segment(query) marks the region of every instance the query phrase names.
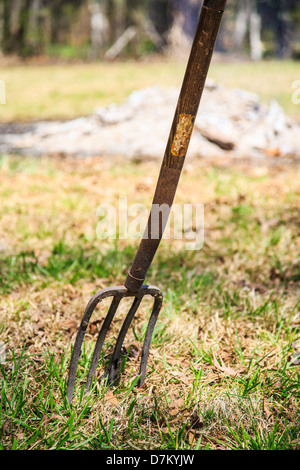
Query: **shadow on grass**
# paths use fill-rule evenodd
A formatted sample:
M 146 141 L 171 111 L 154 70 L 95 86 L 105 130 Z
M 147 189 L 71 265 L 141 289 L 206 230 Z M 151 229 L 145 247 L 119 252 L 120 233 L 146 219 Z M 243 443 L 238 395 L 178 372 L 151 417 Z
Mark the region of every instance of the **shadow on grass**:
M 8 293 L 16 289 L 22 284 L 35 282 L 42 283 L 42 287 L 53 281 L 75 284 L 79 280 L 90 282 L 100 279 L 114 280 L 118 282 L 125 280 L 126 274 L 134 258 L 136 250 L 136 245 L 129 245 L 120 250 L 116 245 L 104 252 L 100 252 L 98 247 L 93 246 L 88 248 L 79 245 L 69 246 L 62 240 L 54 245 L 47 258 L 43 260 L 32 251 L 22 251 L 13 255 L 0 257 L 0 293 Z M 169 288 L 177 286 L 180 291 L 185 289 L 188 284 L 193 289 L 202 285 L 211 285 L 215 282 L 216 274 L 209 270 L 199 273 L 199 268 L 198 252 L 188 254 L 185 250 L 167 251 L 163 247 L 162 252 L 158 254 L 147 276 L 147 283 L 153 281 Z
M 50 254 L 46 260 L 41 261 L 34 251 L 23 251 L 14 255 L 0 258 L 0 292 L 4 293 L 8 293 L 17 288 L 19 284 L 36 281 L 41 281 L 45 284 L 54 280 L 73 284 L 78 280 L 83 278 L 88 281 L 92 281 L 98 278 L 106 278 L 120 270 L 121 272 L 123 263 L 133 255 L 133 248 L 129 247 L 121 252 L 114 248 L 108 251 L 104 254 L 95 249 L 86 249 L 82 246 L 69 246 L 63 241 L 59 241 L 53 248 Z

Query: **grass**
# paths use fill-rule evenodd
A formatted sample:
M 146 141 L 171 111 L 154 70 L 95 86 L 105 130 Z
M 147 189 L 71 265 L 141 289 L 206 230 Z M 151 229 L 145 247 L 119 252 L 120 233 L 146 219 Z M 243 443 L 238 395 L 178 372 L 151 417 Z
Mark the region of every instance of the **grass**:
M 6 85 L 6 105 L 0 107 L 0 122 L 15 121 L 27 121 L 39 119 L 66 119 L 91 114 L 95 108 L 115 102 L 122 102 L 134 90 L 154 85 L 167 86 L 180 86 L 186 65 L 186 61 L 164 60 L 160 61 L 101 63 L 54 64 L 50 65 L 31 63 L 24 65 L 10 65 L 2 68 L 0 74 L 0 80 L 4 80 Z M 259 94 L 263 102 L 268 103 L 275 98 L 288 114 L 299 120 L 300 116 L 299 105 L 293 104 L 292 99 L 293 90 L 292 83 L 299 78 L 298 63 L 291 61 L 264 61 L 259 63 L 243 62 L 219 62 L 215 61 L 212 65 L 208 76 L 227 86 L 241 88 Z
M 164 305 L 155 329 L 144 388 L 135 389 L 139 353 L 152 304 L 145 300 L 126 338 L 125 365 L 119 384 L 110 389 L 100 378 L 129 304 L 121 304 L 106 342 L 96 379 L 89 394 L 83 397 L 83 386 L 103 316 L 107 310 L 106 302 L 100 305 L 90 324 L 80 360 L 73 406 L 66 401 L 66 376 L 76 332 L 87 301 L 100 288 L 123 283 L 137 246 L 134 240 L 101 240 L 97 237 L 98 207 L 103 202 L 117 206 L 119 195 L 127 196 L 129 204 L 142 203 L 149 207 L 159 167 L 152 163 L 115 165 L 100 159 L 71 160 L 23 158 L 1 155 L 0 160 L 0 340 L 5 344 L 6 360 L 1 365 L 0 449 L 189 450 L 212 449 L 282 450 L 299 448 L 299 368 L 292 364 L 293 342 L 299 338 L 299 247 L 299 168 L 279 165 L 259 166 L 216 161 L 186 162 L 175 203 L 203 203 L 205 211 L 205 242 L 201 251 L 185 251 L 185 240 L 163 240 L 146 281 L 160 287 L 164 295 Z M 69 118 L 91 113 L 95 107 L 122 101 L 135 89 L 154 85 L 179 86 L 186 65 L 177 61 L 104 64 L 11 65 L 2 68 L 0 78 L 6 82 L 8 105 L 0 107 L 0 121 Z M 229 86 L 242 88 L 258 93 L 266 103 L 275 97 L 288 113 L 299 119 L 299 106 L 291 104 L 292 82 L 298 78 L 297 63 L 269 61 L 260 63 L 213 63 L 209 76 Z
M 160 287 L 164 295 L 164 304 L 152 341 L 145 386 L 135 389 L 139 347 L 144 335 L 151 304 L 145 300 L 126 339 L 127 363 L 118 385 L 112 389 L 99 379 L 103 371 L 100 364 L 91 392 L 83 397 L 83 386 L 106 304 L 101 305 L 91 322 L 80 360 L 73 406 L 66 401 L 66 376 L 75 335 L 86 304 L 92 294 L 103 287 L 122 284 L 138 243 L 132 240 L 99 240 L 96 234 L 98 205 L 104 202 L 117 205 L 119 196 L 127 196 L 130 204 L 139 202 L 149 205 L 159 166 L 153 163 L 114 165 L 99 159 L 71 160 L 23 158 L 2 155 L 0 174 L 0 275 L 1 309 L 0 340 L 6 344 L 6 361 L 1 366 L 0 449 L 186 450 L 216 449 L 225 450 L 283 450 L 300 449 L 299 408 L 299 367 L 291 365 L 292 343 L 299 338 L 299 280 L 299 167 L 231 165 L 220 163 L 186 163 L 176 198 L 177 203 L 203 203 L 205 210 L 205 242 L 201 251 L 185 251 L 185 240 L 164 240 L 153 262 L 147 281 Z M 104 348 L 100 363 L 105 363 L 111 351 L 127 305 L 121 305 Z

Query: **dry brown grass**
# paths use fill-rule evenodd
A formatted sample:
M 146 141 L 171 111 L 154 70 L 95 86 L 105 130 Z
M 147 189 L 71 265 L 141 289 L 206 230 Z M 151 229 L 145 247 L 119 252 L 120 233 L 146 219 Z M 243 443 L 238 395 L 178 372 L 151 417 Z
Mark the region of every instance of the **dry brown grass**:
M 118 387 L 107 390 L 100 381 L 86 399 L 81 401 L 79 377 L 73 409 L 67 406 L 65 398 L 65 380 L 71 346 L 86 303 L 95 291 L 107 286 L 122 283 L 136 244 L 130 241 L 102 242 L 95 236 L 96 210 L 101 201 L 117 204 L 119 195 L 127 195 L 130 203 L 150 204 L 159 165 L 151 162 L 140 165 L 119 165 L 99 159 L 86 160 L 25 159 L 9 157 L 2 159 L 0 228 L 2 288 L 1 305 L 1 339 L 7 346 L 7 362 L 3 366 L 2 448 L 99 448 L 127 449 L 274 448 L 297 448 L 299 444 L 299 373 L 297 367 L 290 365 L 291 343 L 299 337 L 299 168 L 286 165 L 267 166 L 243 164 L 229 165 L 222 162 L 187 162 L 176 199 L 177 203 L 205 203 L 205 245 L 199 252 L 187 253 L 179 241 L 164 240 L 149 274 L 149 283 L 159 285 L 166 297 L 152 344 L 146 383 L 142 389 L 130 391 L 130 385 L 137 370 L 140 341 L 150 307 L 147 303 L 139 314 L 126 342 L 132 353 Z M 86 350 L 81 361 L 79 375 L 84 375 L 106 306 L 102 305 L 88 330 Z M 125 304 L 120 310 L 111 333 L 111 338 L 117 334 L 126 308 Z M 61 261 L 79 257 L 77 247 L 83 248 L 84 256 L 73 268 Z M 110 338 L 105 354 L 110 354 L 113 343 Z

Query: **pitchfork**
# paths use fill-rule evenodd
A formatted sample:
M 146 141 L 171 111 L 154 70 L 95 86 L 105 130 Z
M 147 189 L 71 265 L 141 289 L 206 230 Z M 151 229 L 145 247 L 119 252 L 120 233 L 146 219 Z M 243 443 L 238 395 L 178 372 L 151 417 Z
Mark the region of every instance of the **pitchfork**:
M 107 375 L 108 384 L 113 384 L 117 376 L 122 346 L 128 329 L 143 298 L 148 295 L 152 296 L 154 301 L 145 336 L 141 357 L 139 376 L 137 387 L 142 386 L 145 380 L 147 363 L 152 336 L 157 319 L 162 306 L 163 297 L 159 288 L 152 286 L 143 285 L 147 273 L 160 242 L 169 216 L 188 147 L 214 49 L 223 14 L 226 4 L 226 0 L 204 0 L 199 19 L 187 66 L 161 168 L 146 228 L 135 258 L 123 286 L 106 288 L 95 294 L 88 303 L 81 322 L 74 346 L 69 372 L 67 388 L 67 397 L 70 404 L 72 400 L 78 363 L 84 338 L 91 316 L 99 302 L 108 297 L 112 298 L 108 313 L 105 318 L 96 343 L 85 387 L 87 392 L 90 388 L 91 384 L 94 379 L 101 352 L 107 333 L 121 300 L 127 297 L 133 297 L 133 302 L 121 328 L 113 353 L 110 368 Z M 153 216 L 162 205 L 166 208 L 159 220 Z

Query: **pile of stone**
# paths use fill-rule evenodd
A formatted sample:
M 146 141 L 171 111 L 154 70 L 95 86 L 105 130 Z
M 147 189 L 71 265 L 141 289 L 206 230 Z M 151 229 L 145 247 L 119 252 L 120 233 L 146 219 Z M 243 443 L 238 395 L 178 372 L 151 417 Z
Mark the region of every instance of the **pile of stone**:
M 129 159 L 161 159 L 165 149 L 179 93 L 179 89 L 152 87 L 133 92 L 124 103 L 111 105 L 97 109 L 92 115 L 64 122 L 39 122 L 28 125 L 0 126 L 0 152 L 14 152 L 37 155 L 50 155 L 55 154 L 79 156 L 119 156 Z M 267 106 L 262 103 L 257 95 L 238 89 L 231 89 L 207 80 L 188 152 L 189 158 L 229 157 L 240 158 L 266 158 L 270 157 L 300 159 L 300 124 L 288 118 L 275 100 Z

